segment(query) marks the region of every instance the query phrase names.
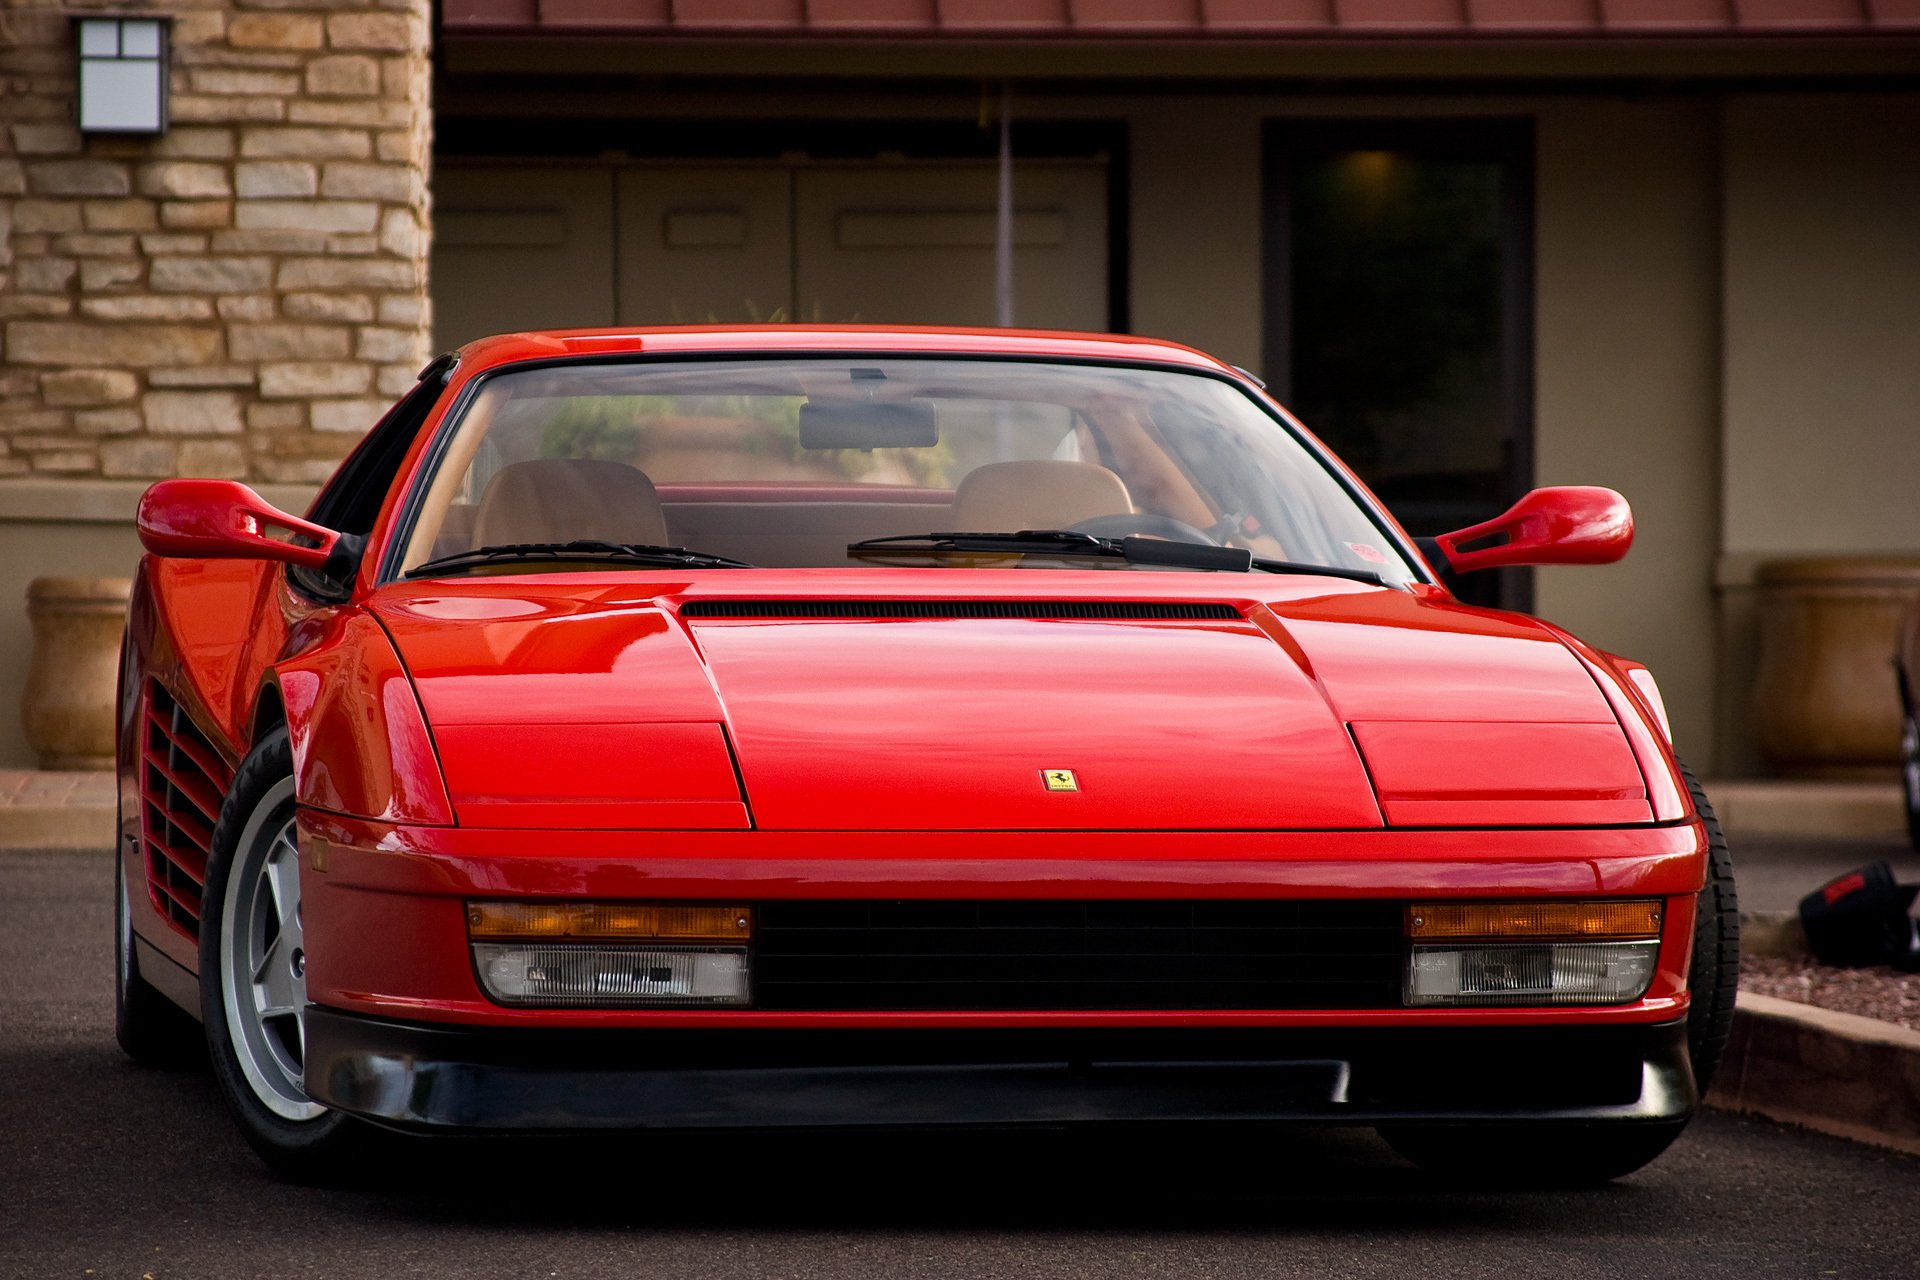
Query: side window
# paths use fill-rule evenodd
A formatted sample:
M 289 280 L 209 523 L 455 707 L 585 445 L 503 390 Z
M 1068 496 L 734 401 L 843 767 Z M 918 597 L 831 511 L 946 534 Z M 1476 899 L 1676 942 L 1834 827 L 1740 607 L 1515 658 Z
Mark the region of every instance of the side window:
M 418 385 L 395 405 L 367 434 L 315 499 L 305 518 L 317 524 L 355 537 L 369 534 L 388 492 L 417 435 L 445 388 L 445 377 L 452 360 L 444 355 L 426 368 Z M 289 578 L 303 593 L 323 599 L 339 598 L 339 588 L 315 572 L 289 566 Z

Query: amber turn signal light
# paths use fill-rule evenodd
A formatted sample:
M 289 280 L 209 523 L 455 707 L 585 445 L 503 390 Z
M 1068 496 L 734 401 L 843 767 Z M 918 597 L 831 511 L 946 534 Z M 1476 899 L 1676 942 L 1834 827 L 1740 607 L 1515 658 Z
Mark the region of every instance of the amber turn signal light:
M 740 943 L 752 937 L 752 908 L 742 906 L 618 903 L 469 902 L 467 910 L 470 938 L 480 940 L 706 941 Z
M 1662 905 L 1658 899 L 1625 901 L 1572 901 L 1414 904 L 1407 908 L 1407 935 L 1415 940 L 1552 938 L 1580 939 L 1658 938 L 1661 929 Z

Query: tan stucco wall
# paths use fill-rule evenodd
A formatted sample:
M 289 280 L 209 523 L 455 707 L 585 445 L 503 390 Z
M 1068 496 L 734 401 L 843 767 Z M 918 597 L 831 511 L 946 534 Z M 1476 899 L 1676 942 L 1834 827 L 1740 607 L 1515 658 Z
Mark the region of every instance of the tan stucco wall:
M 1735 96 L 1725 103 L 1725 549 L 1734 554 L 1920 549 L 1920 338 L 1920 95 L 1797 95 Z
M 1170 102 L 1153 111 L 1131 113 L 1131 229 L 1130 300 L 1133 331 L 1176 339 L 1246 368 L 1258 370 L 1263 350 L 1260 265 L 1261 211 L 1261 115 L 1241 105 L 1224 112 L 1215 102 L 1188 99 Z
M 1550 104 L 1537 117 L 1536 483 L 1609 485 L 1626 494 L 1636 513 L 1636 546 L 1620 564 L 1538 570 L 1536 611 L 1592 643 L 1647 663 L 1661 683 L 1680 750 L 1702 772 L 1715 769 L 1712 589 L 1718 493 L 1718 414 L 1717 121 L 1711 101 L 1639 103 L 1608 101 Z
M 1920 553 L 1920 258 L 1920 94 L 1787 94 L 1733 96 L 1724 103 L 1724 469 L 1718 599 L 1719 729 L 1725 772 L 1755 772 L 1751 710 L 1758 656 L 1753 573 L 1766 559 L 1789 554 Z

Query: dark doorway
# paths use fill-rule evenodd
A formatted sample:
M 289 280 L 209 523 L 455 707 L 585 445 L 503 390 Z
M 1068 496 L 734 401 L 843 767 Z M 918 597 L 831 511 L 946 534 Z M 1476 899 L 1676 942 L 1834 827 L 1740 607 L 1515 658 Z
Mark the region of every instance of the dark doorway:
M 1527 120 L 1269 121 L 1264 152 L 1267 374 L 1283 401 L 1355 469 L 1413 535 L 1427 537 L 1495 516 L 1530 486 L 1532 467 L 1532 130 Z M 1531 605 L 1531 576 L 1525 570 L 1475 575 L 1458 583 L 1464 599 L 1523 610 Z

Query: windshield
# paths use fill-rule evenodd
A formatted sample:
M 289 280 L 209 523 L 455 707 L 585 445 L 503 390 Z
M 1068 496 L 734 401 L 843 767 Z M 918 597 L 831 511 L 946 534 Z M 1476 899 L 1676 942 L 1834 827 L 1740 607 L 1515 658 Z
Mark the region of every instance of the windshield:
M 832 357 L 576 364 L 494 373 L 453 424 L 405 544 L 401 573 L 487 547 L 599 543 L 678 549 L 770 567 L 926 564 L 1155 571 L 1128 558 L 1086 560 L 1057 549 L 965 551 L 933 544 L 860 549 L 854 542 L 935 532 L 1080 531 L 1106 539 L 1137 537 L 1241 547 L 1262 559 L 1365 572 L 1397 586 L 1417 577 L 1385 533 L 1302 444 L 1243 391 L 1220 379 L 1175 370 L 996 360 Z M 459 572 L 526 571 L 526 565 L 486 559 L 460 563 Z

